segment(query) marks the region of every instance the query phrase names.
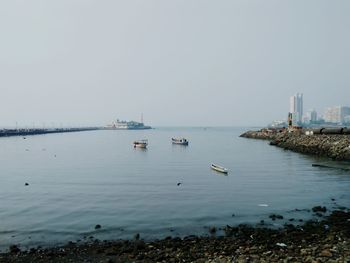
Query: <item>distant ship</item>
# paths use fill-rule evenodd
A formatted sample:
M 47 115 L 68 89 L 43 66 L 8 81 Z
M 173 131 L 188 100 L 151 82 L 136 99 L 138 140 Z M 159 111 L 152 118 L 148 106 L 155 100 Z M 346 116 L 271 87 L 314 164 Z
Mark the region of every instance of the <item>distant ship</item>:
M 129 121 L 120 121 L 118 118 L 117 121 L 114 122 L 106 127 L 107 129 L 126 130 L 137 130 L 152 129 L 152 127 L 150 126 L 145 126 L 143 122 Z
M 189 142 L 188 141 L 187 139 L 183 138 L 178 139 L 176 138 L 172 138 L 172 143 L 175 144 L 183 145 L 187 146 Z
M 146 149 L 148 144 L 148 140 L 137 140 L 139 141 L 135 141 L 133 142 L 134 148 L 141 148 Z

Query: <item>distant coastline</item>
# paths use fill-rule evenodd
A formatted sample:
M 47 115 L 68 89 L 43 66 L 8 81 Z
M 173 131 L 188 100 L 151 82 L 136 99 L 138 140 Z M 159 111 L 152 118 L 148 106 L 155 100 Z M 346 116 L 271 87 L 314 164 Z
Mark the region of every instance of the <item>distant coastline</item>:
M 85 127 L 83 128 L 53 128 L 49 129 L 41 128 L 36 128 L 22 129 L 24 128 L 18 129 L 0 129 L 0 137 L 21 136 L 39 135 L 57 133 L 63 133 L 76 132 L 89 131 L 98 130 L 101 128 L 97 127 Z
M 86 127 L 64 128 L 6 128 L 0 129 L 0 137 L 21 136 L 39 135 L 57 133 L 81 132 L 85 131 L 106 130 L 143 130 L 154 129 L 150 126 L 146 126 L 141 122 L 129 121 L 131 122 L 116 120 L 118 121 L 106 126 L 100 127 L 95 126 L 93 127 Z

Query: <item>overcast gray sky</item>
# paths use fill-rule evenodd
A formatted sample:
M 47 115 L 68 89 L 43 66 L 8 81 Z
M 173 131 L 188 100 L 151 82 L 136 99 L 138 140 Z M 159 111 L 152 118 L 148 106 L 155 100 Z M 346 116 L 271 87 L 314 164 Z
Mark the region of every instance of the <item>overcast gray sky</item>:
M 0 126 L 13 125 L 16 121 L 21 125 L 60 123 L 67 124 L 104 124 L 117 118 L 139 120 L 142 112 L 147 123 L 156 126 L 217 126 L 263 125 L 274 119 L 286 118 L 289 107 L 289 96 L 299 92 L 304 93 L 305 110 L 312 107 L 319 111 L 330 105 L 350 105 L 350 1 L 346 0 L 274 0 L 123 0 L 50 0 L 0 0 Z

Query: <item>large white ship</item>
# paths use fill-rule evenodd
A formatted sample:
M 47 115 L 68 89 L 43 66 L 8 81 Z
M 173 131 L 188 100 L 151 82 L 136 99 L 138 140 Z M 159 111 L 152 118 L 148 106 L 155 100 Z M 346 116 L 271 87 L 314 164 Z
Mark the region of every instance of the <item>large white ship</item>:
M 107 125 L 107 129 L 108 129 L 133 130 L 151 129 L 153 127 L 149 126 L 145 126 L 143 122 L 129 121 L 120 121 L 118 118 L 117 121 L 116 121 L 109 125 Z

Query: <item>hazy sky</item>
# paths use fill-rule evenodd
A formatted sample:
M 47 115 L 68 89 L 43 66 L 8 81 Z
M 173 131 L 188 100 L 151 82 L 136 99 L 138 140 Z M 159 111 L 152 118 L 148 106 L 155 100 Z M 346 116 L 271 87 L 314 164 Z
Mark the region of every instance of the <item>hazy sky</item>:
M 21 125 L 61 123 L 65 125 L 80 124 L 105 124 L 117 118 L 139 120 L 142 112 L 147 124 L 158 126 L 170 125 L 217 126 L 263 125 L 274 119 L 286 118 L 289 107 L 289 96 L 299 92 L 304 93 L 304 109 L 314 108 L 319 111 L 330 105 L 350 105 L 350 1 L 332 0 L 327 1 L 317 0 L 171 0 L 109 0 L 21 0 L 0 0 L 0 126 L 14 125 L 16 121 Z

